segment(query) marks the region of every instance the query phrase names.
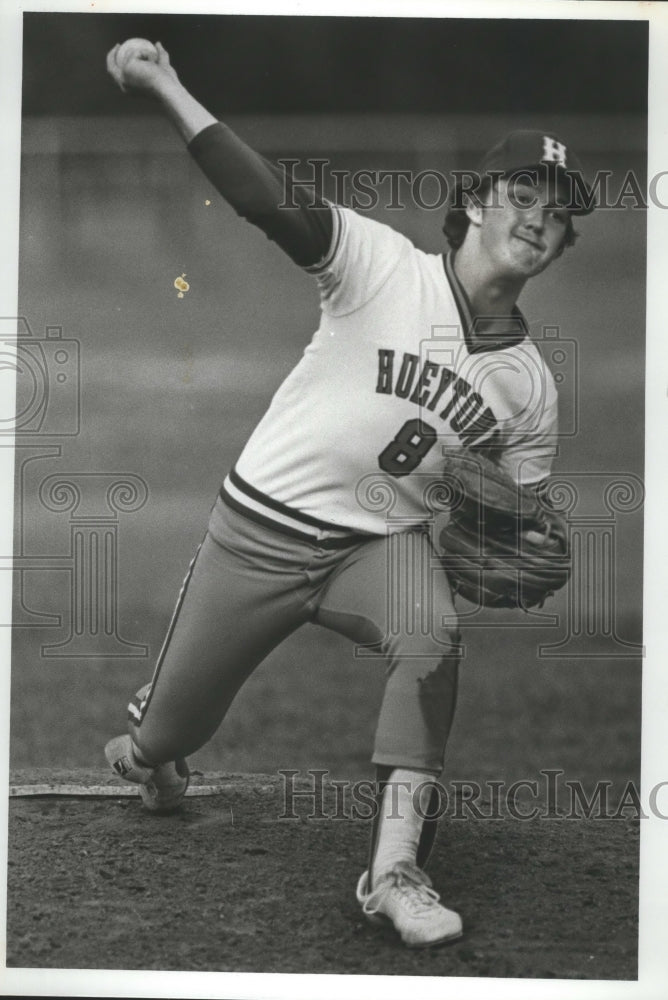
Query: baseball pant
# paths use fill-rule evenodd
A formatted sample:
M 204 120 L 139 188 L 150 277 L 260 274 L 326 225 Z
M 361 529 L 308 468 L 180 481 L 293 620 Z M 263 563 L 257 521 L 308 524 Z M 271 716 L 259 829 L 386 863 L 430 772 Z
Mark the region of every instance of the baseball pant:
M 211 513 L 208 530 L 187 575 L 139 717 L 131 720 L 130 732 L 144 759 L 154 764 L 189 756 L 206 743 L 218 728 L 239 689 L 259 663 L 290 633 L 310 621 L 349 637 L 358 647 L 358 653 L 384 657 L 387 677 L 375 738 L 373 761 L 377 765 L 414 768 L 440 774 L 456 702 L 459 647 L 456 616 L 449 584 L 424 527 L 415 527 L 387 537 L 374 537 L 335 549 L 297 539 L 258 524 L 228 507 L 219 497 Z

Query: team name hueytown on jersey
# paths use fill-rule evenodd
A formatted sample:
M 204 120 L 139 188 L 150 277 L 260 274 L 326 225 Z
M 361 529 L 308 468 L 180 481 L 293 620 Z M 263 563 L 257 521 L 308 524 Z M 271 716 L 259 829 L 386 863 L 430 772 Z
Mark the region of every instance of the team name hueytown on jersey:
M 391 394 L 414 403 L 423 410 L 434 412 L 439 419 L 447 422 L 451 431 L 458 435 L 463 445 L 470 446 L 478 439 L 489 434 L 497 424 L 493 412 L 467 381 L 446 366 L 427 360 L 421 365 L 417 355 L 404 352 L 400 364 L 395 362 L 395 351 L 391 349 L 378 349 L 378 375 L 376 387 L 376 393 Z

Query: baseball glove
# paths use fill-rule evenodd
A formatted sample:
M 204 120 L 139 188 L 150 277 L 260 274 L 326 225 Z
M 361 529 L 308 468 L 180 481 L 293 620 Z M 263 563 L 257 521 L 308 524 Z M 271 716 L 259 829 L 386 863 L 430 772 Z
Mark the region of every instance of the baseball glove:
M 442 562 L 455 592 L 480 606 L 530 608 L 542 605 L 546 598 L 565 585 L 570 574 L 567 525 L 562 517 L 537 495 L 535 489 L 520 486 L 491 461 L 478 453 L 456 452 L 445 461 L 444 484 L 448 493 L 449 522 L 440 535 Z

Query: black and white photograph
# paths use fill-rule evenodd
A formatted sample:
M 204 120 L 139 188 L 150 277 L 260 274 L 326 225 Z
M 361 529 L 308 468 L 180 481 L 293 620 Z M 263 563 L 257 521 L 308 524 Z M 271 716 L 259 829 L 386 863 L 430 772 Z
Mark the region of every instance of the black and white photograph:
M 668 177 L 661 56 L 667 39 L 659 4 L 554 2 L 238 10 L 216 6 L 40 4 L 13 13 L 3 163 L 8 271 L 0 320 L 3 486 L 3 674 L 7 701 L 6 944 L 2 992 L 17 995 L 288 997 L 443 995 L 660 998 L 668 972 L 660 942 L 668 929 L 665 856 L 668 808 L 662 507 L 667 393 L 662 311 Z

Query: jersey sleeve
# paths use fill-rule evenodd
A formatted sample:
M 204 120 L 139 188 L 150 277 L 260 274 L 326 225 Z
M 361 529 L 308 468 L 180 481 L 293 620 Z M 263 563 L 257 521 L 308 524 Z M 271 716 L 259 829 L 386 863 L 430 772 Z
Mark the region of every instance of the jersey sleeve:
M 341 316 L 354 312 L 372 299 L 389 278 L 405 253 L 410 252 L 412 245 L 408 239 L 389 226 L 362 216 L 352 210 L 332 204 L 333 233 L 328 253 L 316 264 L 305 269 L 317 278 L 323 312 L 333 316 Z
M 300 184 L 246 144 L 228 127 L 219 121 L 204 129 L 193 138 L 188 147 L 190 153 L 208 179 L 238 214 L 261 230 L 288 254 L 295 263 L 303 267 L 319 262 L 332 244 L 333 223 L 331 207 L 320 195 L 308 193 Z

